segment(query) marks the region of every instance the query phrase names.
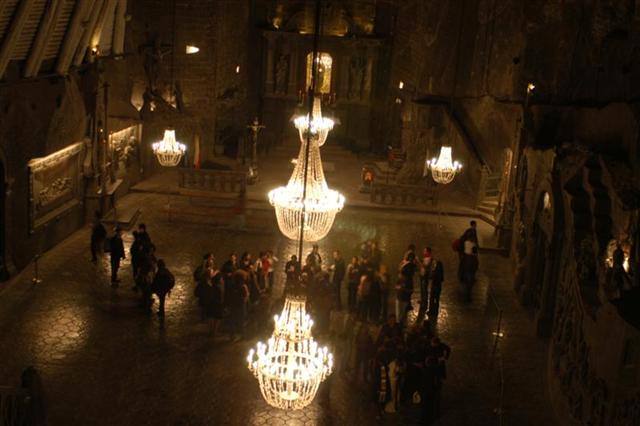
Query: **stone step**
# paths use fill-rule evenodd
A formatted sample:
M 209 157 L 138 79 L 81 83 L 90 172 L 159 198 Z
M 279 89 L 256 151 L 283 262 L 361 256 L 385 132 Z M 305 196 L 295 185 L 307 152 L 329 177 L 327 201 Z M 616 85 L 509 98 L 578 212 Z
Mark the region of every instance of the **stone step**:
M 492 208 L 480 205 L 477 208 L 478 211 L 487 215 L 491 217 L 493 217 L 495 213 L 494 209 Z

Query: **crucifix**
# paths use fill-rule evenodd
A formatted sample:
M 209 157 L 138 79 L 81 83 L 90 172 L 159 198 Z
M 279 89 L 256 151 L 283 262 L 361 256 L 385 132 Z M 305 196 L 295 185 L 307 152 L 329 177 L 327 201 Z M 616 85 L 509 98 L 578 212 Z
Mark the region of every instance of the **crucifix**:
M 259 118 L 255 117 L 252 124 L 245 126 L 252 131 L 252 145 L 251 160 L 249 172 L 249 177 L 252 182 L 256 180 L 258 175 L 258 158 L 257 153 L 258 135 L 259 131 L 265 128 L 265 126 L 260 124 L 258 119 Z

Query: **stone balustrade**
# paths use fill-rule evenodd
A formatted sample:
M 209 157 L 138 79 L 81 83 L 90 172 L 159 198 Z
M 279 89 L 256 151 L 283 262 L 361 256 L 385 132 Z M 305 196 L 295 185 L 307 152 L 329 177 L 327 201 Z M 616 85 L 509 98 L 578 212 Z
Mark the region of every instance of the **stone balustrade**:
M 238 171 L 217 170 L 207 169 L 179 168 L 179 185 L 180 189 L 197 190 L 227 193 L 240 193 L 246 191 L 246 173 Z
M 414 185 L 400 184 L 372 183 L 370 199 L 372 203 L 388 205 L 408 205 L 421 203 L 425 203 L 431 201 L 432 205 L 437 205 L 437 191 L 435 186 Z

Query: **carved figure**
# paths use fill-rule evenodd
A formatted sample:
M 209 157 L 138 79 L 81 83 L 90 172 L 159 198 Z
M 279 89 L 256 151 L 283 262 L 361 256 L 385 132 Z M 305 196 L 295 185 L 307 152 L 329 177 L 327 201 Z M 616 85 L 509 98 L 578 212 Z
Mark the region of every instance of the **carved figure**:
M 143 47 L 144 57 L 143 65 L 147 79 L 148 90 L 155 94 L 157 93 L 158 85 L 158 79 L 163 59 L 167 54 L 171 53 L 172 49 L 171 46 L 163 45 L 160 40 L 157 38 L 150 43 Z
M 287 89 L 289 65 L 289 59 L 288 55 L 282 54 L 279 59 L 276 65 L 275 78 L 275 93 L 285 94 L 287 93 Z
M 361 99 L 363 90 L 364 82 L 364 76 L 366 65 L 366 61 L 364 57 L 359 56 L 351 57 L 349 69 L 349 99 Z

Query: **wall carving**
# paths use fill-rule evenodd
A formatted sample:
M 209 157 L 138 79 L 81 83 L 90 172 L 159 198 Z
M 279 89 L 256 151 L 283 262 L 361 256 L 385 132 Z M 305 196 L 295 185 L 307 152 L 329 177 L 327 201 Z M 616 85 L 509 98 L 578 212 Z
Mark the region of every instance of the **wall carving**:
M 67 212 L 80 203 L 81 195 L 81 158 L 80 154 L 84 146 L 84 142 L 78 142 L 46 157 L 31 159 L 28 164 L 29 170 L 30 194 L 29 202 L 30 206 L 30 229 L 32 233 L 52 220 Z
M 585 424 L 604 425 L 610 410 L 611 398 L 605 381 L 597 377 L 590 362 L 590 349 L 585 339 L 583 328 L 584 316 L 580 304 L 581 296 L 575 293 L 576 284 L 574 280 L 567 281 L 573 273 L 572 268 L 565 268 L 563 285 L 559 285 L 556 318 L 552 337 L 551 354 L 551 367 L 561 391 L 565 397 L 571 416 L 575 419 Z
M 56 178 L 52 183 L 46 186 L 41 190 L 39 191 L 37 199 L 36 211 L 38 211 L 46 208 L 58 200 L 71 194 L 72 188 L 72 181 L 70 177 Z
M 126 174 L 128 169 L 138 167 L 141 131 L 142 126 L 137 124 L 119 131 L 109 134 L 109 149 L 112 154 L 113 162 L 112 166 L 114 169 L 118 178 L 123 178 Z

